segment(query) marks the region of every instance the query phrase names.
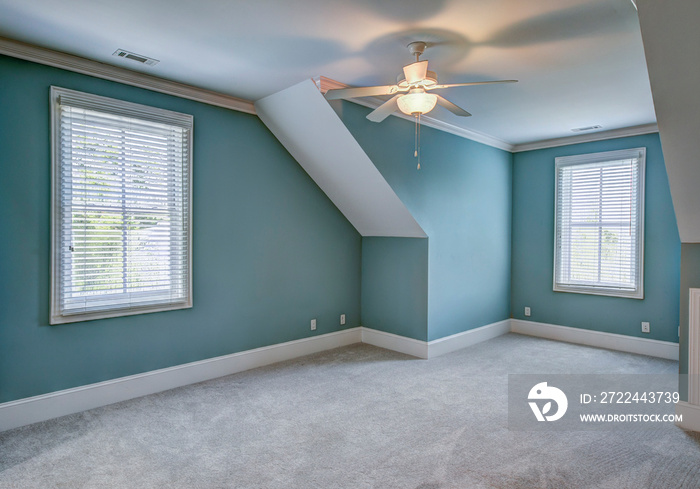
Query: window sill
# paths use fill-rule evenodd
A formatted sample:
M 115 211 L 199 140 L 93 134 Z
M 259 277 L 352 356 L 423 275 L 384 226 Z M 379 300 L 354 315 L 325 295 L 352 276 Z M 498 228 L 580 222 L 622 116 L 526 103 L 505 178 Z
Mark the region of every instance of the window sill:
M 565 286 L 559 285 L 553 287 L 553 292 L 573 293 L 589 295 L 605 296 L 609 297 L 634 299 L 643 300 L 644 298 L 643 290 L 627 291 L 613 290 L 590 287 Z
M 107 311 L 102 311 L 85 313 L 81 313 L 69 315 L 52 315 L 50 319 L 50 325 L 56 325 L 95 320 L 128 316 L 151 313 L 168 311 L 192 308 L 192 303 L 191 302 L 164 305 L 150 306 L 131 309 L 118 309 Z

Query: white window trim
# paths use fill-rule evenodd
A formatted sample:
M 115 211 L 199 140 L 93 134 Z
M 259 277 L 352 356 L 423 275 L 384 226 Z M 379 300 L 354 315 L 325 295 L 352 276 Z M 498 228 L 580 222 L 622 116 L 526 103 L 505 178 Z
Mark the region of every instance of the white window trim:
M 554 251 L 553 274 L 553 291 L 636 299 L 644 299 L 644 278 L 645 208 L 645 194 L 646 147 L 635 148 L 597 153 L 559 157 L 555 158 L 555 174 L 554 183 L 555 187 L 554 212 Z M 558 240 L 559 230 L 557 224 L 557 218 L 559 195 L 558 181 L 559 169 L 563 167 L 589 163 L 596 163 L 626 159 L 639 158 L 639 187 L 640 197 L 638 223 L 637 262 L 637 281 L 635 290 L 629 292 L 609 288 L 590 286 L 580 286 L 561 284 L 557 284 Z
M 193 182 L 192 164 L 193 128 L 193 116 L 167 110 L 100 96 L 63 88 L 51 86 L 50 91 L 51 141 L 51 211 L 50 324 L 54 325 L 100 319 L 190 308 L 193 306 L 192 267 L 192 204 Z M 188 275 L 187 288 L 187 300 L 180 303 L 149 305 L 133 308 L 62 315 L 60 308 L 60 227 L 57 223 L 62 219 L 60 177 L 61 165 L 60 140 L 60 115 L 59 104 L 61 97 L 70 100 L 79 100 L 80 107 L 132 117 L 136 117 L 151 121 L 182 125 L 189 128 L 187 167 L 189 181 L 188 196 L 188 227 L 187 238 L 188 256 L 187 271 Z

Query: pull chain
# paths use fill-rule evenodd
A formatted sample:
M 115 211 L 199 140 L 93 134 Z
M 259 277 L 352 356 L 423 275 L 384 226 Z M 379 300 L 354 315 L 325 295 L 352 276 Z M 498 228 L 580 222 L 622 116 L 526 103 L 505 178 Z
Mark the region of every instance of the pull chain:
M 418 126 L 417 119 L 418 121 L 418 116 L 417 113 L 414 117 L 416 122 L 415 126 L 414 143 L 414 157 L 418 157 Z
M 419 159 L 418 160 L 417 168 L 419 171 L 421 167 L 420 162 L 420 113 L 416 113 L 415 117 L 416 121 L 415 134 L 415 142 L 414 157 Z

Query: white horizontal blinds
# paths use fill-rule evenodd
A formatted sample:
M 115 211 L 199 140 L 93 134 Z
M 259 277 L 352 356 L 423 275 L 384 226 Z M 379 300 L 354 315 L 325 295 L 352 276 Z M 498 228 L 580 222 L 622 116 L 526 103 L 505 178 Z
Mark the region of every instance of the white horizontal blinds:
M 641 282 L 641 233 L 643 186 L 642 160 L 638 152 L 631 157 L 602 161 L 583 162 L 557 162 L 556 252 L 555 267 L 555 289 L 566 287 L 606 291 L 621 295 L 633 296 L 640 292 Z
M 190 301 L 189 196 L 190 127 L 177 118 L 169 123 L 166 116 L 135 112 L 139 117 L 126 116 L 124 109 L 62 95 L 58 100 L 60 172 L 60 229 L 57 241 L 59 265 L 60 315 L 65 316 L 100 311 L 141 309 L 157 305 L 186 304 Z

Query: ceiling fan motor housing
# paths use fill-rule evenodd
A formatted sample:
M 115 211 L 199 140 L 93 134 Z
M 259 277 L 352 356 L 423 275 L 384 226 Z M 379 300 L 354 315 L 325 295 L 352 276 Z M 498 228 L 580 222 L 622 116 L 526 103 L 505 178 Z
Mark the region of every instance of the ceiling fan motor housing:
M 426 42 L 420 41 L 415 41 L 417 42 L 412 42 L 408 44 L 409 51 L 411 54 L 416 56 L 417 60 L 419 56 L 423 54 L 427 46 Z
M 423 80 L 413 84 L 410 86 L 420 86 L 425 88 L 433 86 L 437 84 L 437 76 L 435 72 L 431 71 L 427 71 L 427 75 Z M 402 89 L 408 88 L 409 85 L 405 78 L 405 75 L 402 73 L 397 76 L 397 85 Z

